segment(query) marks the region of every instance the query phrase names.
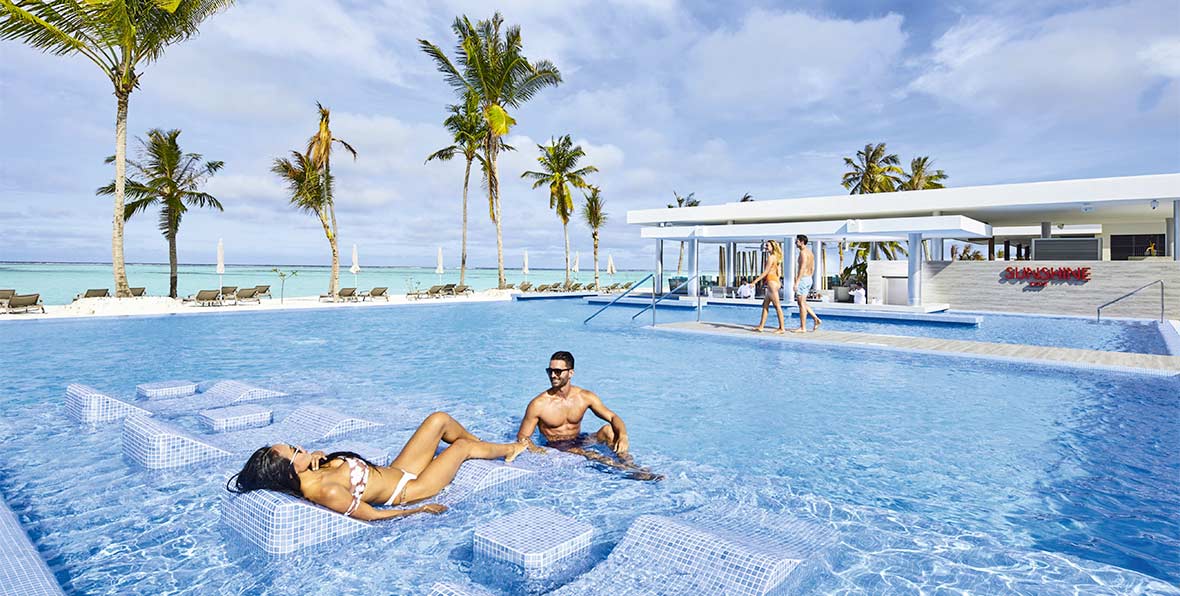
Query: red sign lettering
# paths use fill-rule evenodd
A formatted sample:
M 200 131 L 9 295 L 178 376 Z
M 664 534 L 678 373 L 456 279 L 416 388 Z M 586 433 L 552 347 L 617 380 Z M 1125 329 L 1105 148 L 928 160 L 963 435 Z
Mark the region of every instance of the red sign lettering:
M 1091 267 L 1006 267 L 1002 274 L 1002 279 L 1006 281 L 1026 281 L 1029 287 L 1045 287 L 1052 281 L 1065 282 L 1089 282 Z

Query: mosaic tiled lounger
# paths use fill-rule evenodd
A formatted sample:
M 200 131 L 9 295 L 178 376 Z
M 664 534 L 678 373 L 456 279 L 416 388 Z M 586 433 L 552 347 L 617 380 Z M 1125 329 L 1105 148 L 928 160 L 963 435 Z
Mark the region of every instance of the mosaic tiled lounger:
M 376 527 L 375 523 L 354 519 L 300 498 L 283 493 L 261 490 L 239 495 L 227 494 L 222 507 L 222 522 L 269 554 L 278 555 L 291 553 L 302 548 L 337 539 Z M 485 498 L 499 494 L 517 485 L 534 473 L 494 462 L 473 460 L 464 463 L 450 486 L 436 498 L 428 501 L 452 506 L 477 494 Z
M 605 562 L 554 594 L 612 593 L 632 595 L 674 593 L 726 596 L 761 596 L 773 593 L 801 563 L 813 557 L 834 542 L 835 532 L 827 527 L 785 516 L 756 512 L 733 513 L 712 513 L 707 511 L 675 517 L 644 515 L 636 520 Z
M 125 421 L 122 436 L 123 452 L 126 457 L 149 469 L 173 468 L 230 457 L 235 454 L 246 454 L 261 446 L 282 441 L 304 443 L 309 443 L 342 435 L 350 432 L 382 425 L 375 422 L 347 416 L 320 406 L 304 406 L 294 411 L 280 422 L 268 426 L 215 435 L 196 435 L 166 421 L 139 414 L 129 416 Z
M 196 384 L 185 381 L 168 381 L 137 386 L 137 394 L 143 399 L 133 403 L 121 400 L 87 385 L 71 384 L 67 387 L 66 396 L 67 413 L 73 419 L 83 423 L 94 424 L 122 419 L 132 414 L 150 415 L 156 413 L 184 412 L 217 408 L 286 395 L 282 392 L 267 389 L 236 381 L 226 380 Z
M 18 596 L 61 596 L 63 592 L 34 545 L 30 541 L 27 534 L 14 513 L 3 500 L 0 500 L 0 594 Z

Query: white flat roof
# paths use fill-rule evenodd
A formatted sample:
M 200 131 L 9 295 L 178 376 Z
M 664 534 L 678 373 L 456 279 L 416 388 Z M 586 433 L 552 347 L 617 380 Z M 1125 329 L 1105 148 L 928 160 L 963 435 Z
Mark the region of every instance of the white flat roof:
M 804 222 L 647 227 L 641 228 L 641 237 L 646 239 L 685 240 L 695 239 L 707 242 L 740 242 L 779 238 L 788 239 L 800 234 L 805 234 L 811 239 L 854 239 L 860 241 L 879 241 L 906 240 L 909 234 L 919 234 L 923 238 L 984 238 L 992 236 L 992 226 L 963 216 L 947 215 L 904 218 L 858 219 Z
M 1180 173 L 1152 175 L 1009 184 L 856 195 L 841 195 L 706 205 L 697 207 L 633 210 L 627 212 L 627 223 L 640 225 L 802 222 L 891 217 L 926 216 L 935 214 L 962 215 L 994 226 L 1035 224 L 1043 221 L 1068 224 L 1158 221 L 1172 216 L 1171 200 L 1180 199 Z M 1152 200 L 1160 201 L 1157 210 L 1151 207 Z

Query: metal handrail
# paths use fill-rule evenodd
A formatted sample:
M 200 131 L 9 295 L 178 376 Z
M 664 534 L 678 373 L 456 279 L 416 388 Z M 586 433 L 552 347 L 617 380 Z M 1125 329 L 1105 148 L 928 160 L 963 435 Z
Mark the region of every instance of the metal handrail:
M 1162 324 L 1165 320 L 1164 283 L 1162 279 L 1149 283 L 1100 306 L 1097 309 L 1097 322 L 1101 322 L 1101 310 L 1106 307 L 1118 302 L 1135 294 L 1157 283 L 1160 285 L 1160 321 Z
M 647 276 L 633 285 L 609 303 L 601 308 L 583 321 L 583 324 L 587 324 L 591 320 L 599 314 L 629 294 L 640 286 L 646 281 L 654 277 L 654 273 Z M 654 291 L 654 285 L 653 287 L 653 293 Z
M 652 305 L 646 306 L 633 316 L 632 319 L 633 320 L 645 312 L 649 309 L 654 309 L 658 303 L 672 295 L 680 289 L 688 285 L 692 281 L 700 276 L 698 274 L 686 279 L 687 280 L 675 288 L 656 299 L 653 299 Z M 654 289 L 653 291 L 653 297 L 654 295 Z

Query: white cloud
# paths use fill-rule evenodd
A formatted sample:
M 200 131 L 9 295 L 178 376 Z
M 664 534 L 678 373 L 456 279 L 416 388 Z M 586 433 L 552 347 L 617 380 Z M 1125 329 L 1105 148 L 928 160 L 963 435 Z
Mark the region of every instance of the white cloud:
M 1101 126 L 1104 122 L 1093 117 L 1120 113 L 1133 115 L 1139 110 L 1140 96 L 1162 77 L 1177 79 L 1180 38 L 1176 32 L 1175 19 L 1162 18 L 1169 13 L 1177 17 L 1174 4 L 1166 0 L 1129 3 L 1111 7 L 1087 9 L 1051 16 L 1039 22 L 1025 24 L 1012 19 L 997 21 L 987 17 L 968 18 L 942 35 L 935 43 L 925 72 L 912 82 L 913 89 L 974 110 L 1000 114 L 1037 117 L 1042 121 L 1087 121 Z
M 734 31 L 719 30 L 708 35 L 692 48 L 683 72 L 686 87 L 698 97 L 722 110 L 745 117 L 776 118 L 785 109 L 792 109 L 834 99 L 842 101 L 878 91 L 891 85 L 889 76 L 905 44 L 906 36 L 902 29 L 902 17 L 895 14 L 864 21 L 827 19 L 799 13 L 775 13 L 755 9 L 744 18 L 740 27 Z

